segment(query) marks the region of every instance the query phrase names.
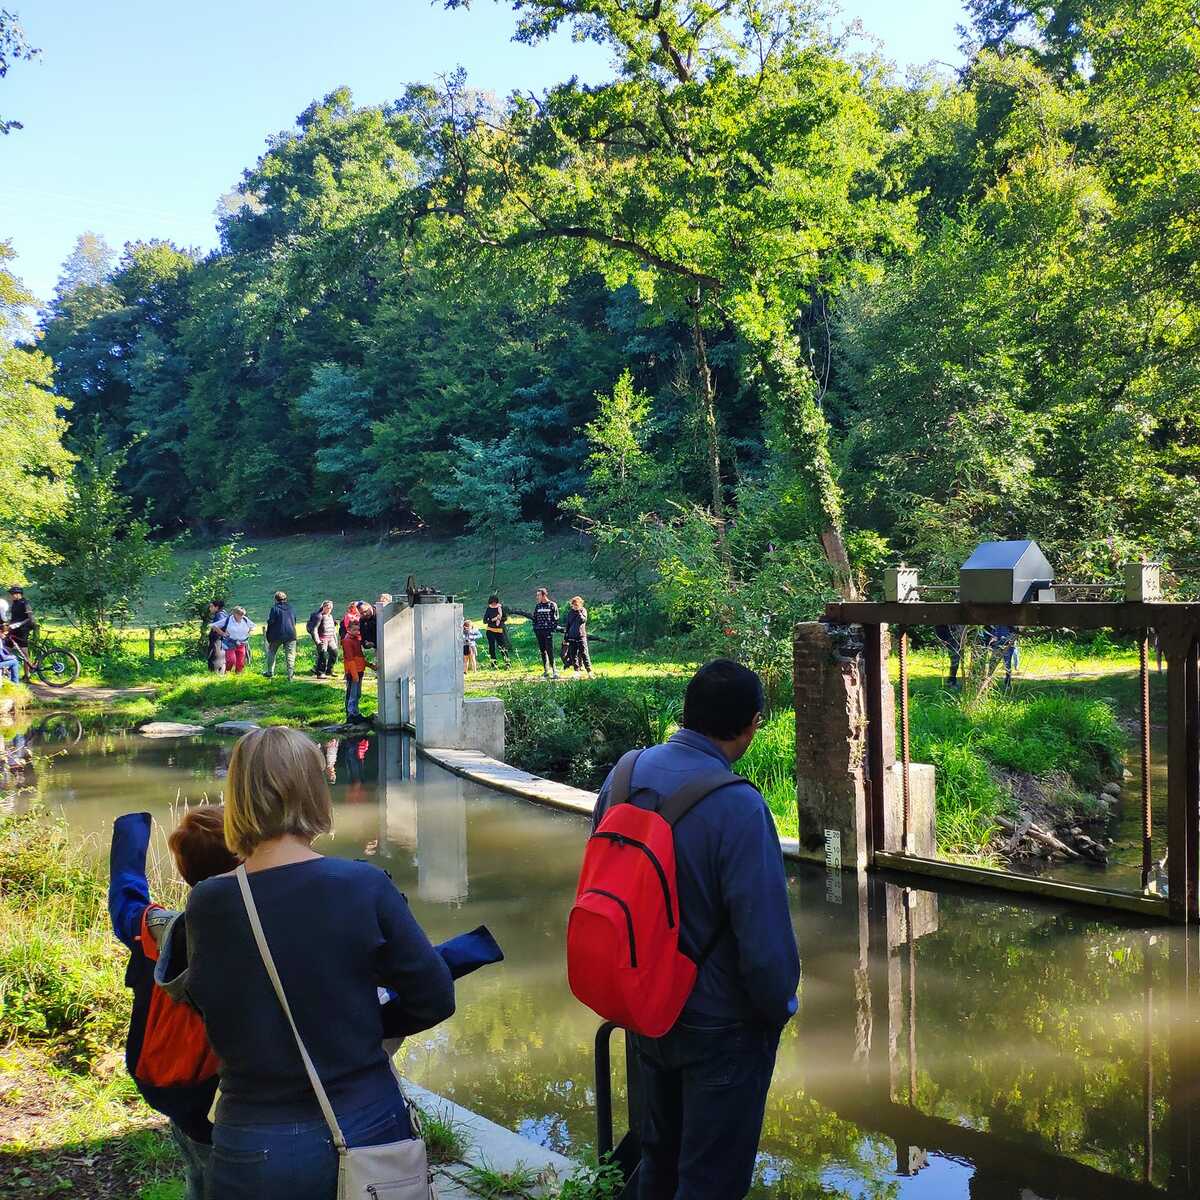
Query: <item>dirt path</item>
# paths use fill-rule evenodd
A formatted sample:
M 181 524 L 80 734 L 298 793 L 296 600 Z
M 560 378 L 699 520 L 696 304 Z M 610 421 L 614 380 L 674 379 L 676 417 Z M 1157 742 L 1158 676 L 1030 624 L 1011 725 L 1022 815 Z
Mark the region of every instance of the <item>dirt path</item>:
M 156 687 L 148 686 L 128 688 L 114 688 L 78 685 L 62 688 L 54 688 L 31 682 L 28 686 L 31 693 L 40 703 L 55 706 L 63 706 L 106 703 L 116 700 L 155 695 Z

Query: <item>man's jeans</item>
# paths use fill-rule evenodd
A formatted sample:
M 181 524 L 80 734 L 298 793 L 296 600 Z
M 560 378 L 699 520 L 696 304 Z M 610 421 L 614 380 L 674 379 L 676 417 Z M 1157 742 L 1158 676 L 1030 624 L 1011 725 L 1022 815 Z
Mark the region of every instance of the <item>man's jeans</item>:
M 287 670 L 287 677 L 289 681 L 293 678 L 296 656 L 296 639 L 284 642 L 268 640 L 265 659 L 265 675 L 269 678 L 274 676 L 274 666 L 277 654 L 281 648 L 285 650 L 285 658 Z
M 185 1173 L 185 1200 L 205 1200 L 205 1181 L 212 1150 L 211 1145 L 195 1141 L 186 1134 L 173 1120 L 169 1125 L 170 1133 L 183 1162 Z
M 642 1157 L 638 1200 L 738 1200 L 746 1195 L 751 1185 L 767 1095 L 779 1040 L 779 1031 L 713 1021 L 707 1025 L 678 1023 L 666 1036 L 655 1040 L 632 1034 L 641 1075 L 643 1114 L 641 1123 Z
M 19 680 L 19 660 L 14 656 L 0 656 L 0 678 L 7 676 L 12 683 L 16 684 Z
M 325 1121 L 318 1118 L 303 1122 L 245 1126 L 215 1125 L 213 1136 L 213 1152 L 208 1175 L 209 1200 L 331 1200 L 337 1193 L 338 1157 Z M 338 1113 L 339 1123 L 349 1146 L 379 1145 L 411 1138 L 412 1132 L 405 1102 L 397 1089 L 395 1096 L 347 1113 Z

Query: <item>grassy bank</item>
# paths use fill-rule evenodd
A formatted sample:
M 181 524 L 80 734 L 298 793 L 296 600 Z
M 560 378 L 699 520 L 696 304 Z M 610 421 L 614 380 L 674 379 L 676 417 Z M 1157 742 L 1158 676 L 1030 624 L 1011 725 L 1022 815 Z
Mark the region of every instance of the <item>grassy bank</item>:
M 229 602 L 243 604 L 254 621 L 264 621 L 276 590 L 286 590 L 298 614 L 306 616 L 323 598 L 333 599 L 339 615 L 351 599 L 374 600 L 383 591 L 400 594 L 411 574 L 421 586 L 435 586 L 465 601 L 469 615 L 481 611 L 493 586 L 489 554 L 468 542 L 419 534 L 383 538 L 361 533 L 343 534 L 301 534 L 285 537 L 247 538 L 243 544 L 253 547 L 255 576 L 238 587 Z M 591 575 L 589 550 L 576 536 L 550 537 L 539 543 L 503 549 L 498 561 L 495 588 L 511 606 L 532 607 L 534 589 L 544 583 L 561 602 L 578 592 L 595 601 L 598 589 Z M 153 581 L 137 613 L 138 624 L 162 624 L 192 563 L 207 558 L 211 545 L 179 551 L 174 571 Z
M 84 1196 L 107 1200 L 171 1200 L 182 1193 L 173 1181 L 179 1164 L 161 1118 L 145 1107 L 125 1071 L 122 1049 L 131 1000 L 122 982 L 126 953 L 111 935 L 106 908 L 106 882 L 93 849 L 68 838 L 64 827 L 37 814 L 0 817 L 0 1113 L 0 1196 Z M 172 886 L 156 872 L 157 894 L 171 898 Z
M 941 688 L 941 662 L 931 653 L 913 655 L 911 723 L 913 761 L 933 763 L 937 770 L 937 826 L 940 851 L 955 856 L 975 855 L 986 847 L 998 815 L 1011 814 L 1015 803 L 1009 780 L 1023 775 L 1034 779 L 1065 809 L 1085 813 L 1098 787 L 1120 773 L 1120 760 L 1128 741 L 1117 716 L 1136 711 L 1128 649 L 1116 648 L 1104 655 L 1067 654 L 1060 642 L 1025 650 L 1034 670 L 1009 696 L 993 692 L 972 703 Z M 506 702 L 508 759 L 528 771 L 582 787 L 596 788 L 626 748 L 656 744 L 678 724 L 689 666 L 644 663 L 645 673 L 631 668 L 623 675 L 548 687 L 540 682 L 510 684 L 498 690 Z M 788 707 L 771 714 L 736 769 L 761 789 L 783 836 L 795 836 L 795 712 Z
M 125 1070 L 123 1048 L 131 998 L 122 981 L 127 954 L 111 934 L 106 905 L 107 877 L 98 848 L 69 838 L 64 825 L 37 811 L 17 816 L 0 816 L 0 1198 L 75 1196 L 89 1200 L 183 1200 L 180 1165 L 162 1118 L 143 1104 Z M 433 1161 L 460 1163 L 455 1173 L 497 1200 L 529 1200 L 532 1174 L 493 1172 L 475 1155 L 462 1129 L 427 1113 L 426 1126 Z M 585 1163 L 551 1195 L 559 1200 L 601 1200 L 616 1194 L 612 1168 L 589 1165 Z M 152 896 L 176 908 L 185 902 L 185 889 L 170 870 L 161 831 L 157 829 L 149 869 Z

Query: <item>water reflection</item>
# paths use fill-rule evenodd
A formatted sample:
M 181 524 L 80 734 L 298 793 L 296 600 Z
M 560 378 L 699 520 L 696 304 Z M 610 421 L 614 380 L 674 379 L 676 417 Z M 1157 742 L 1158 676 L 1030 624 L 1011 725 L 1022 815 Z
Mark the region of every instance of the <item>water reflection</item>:
M 1200 1195 L 1200 1005 L 1196 932 L 1101 921 L 1079 910 L 1012 904 L 952 891 L 908 891 L 891 884 L 797 868 L 789 881 L 804 970 L 800 1011 L 783 1038 L 760 1152 L 758 1197 L 1003 1198 L 1182 1197 Z M 587 824 L 581 820 L 485 792 L 433 767 L 399 737 L 345 740 L 324 748 L 335 777 L 336 828 L 324 849 L 350 857 L 368 857 L 390 872 L 435 941 L 487 922 L 505 949 L 507 962 L 461 981 L 458 1014 L 441 1028 L 406 1045 L 404 1069 L 420 1082 L 568 1154 L 595 1138 L 591 1052 L 597 1021 L 572 999 L 566 986 L 563 935 Z M 43 792 L 81 830 L 103 831 L 116 813 L 145 806 L 167 821 L 175 796 L 218 798 L 228 741 L 155 743 L 134 737 L 112 737 L 71 747 L 44 775 Z

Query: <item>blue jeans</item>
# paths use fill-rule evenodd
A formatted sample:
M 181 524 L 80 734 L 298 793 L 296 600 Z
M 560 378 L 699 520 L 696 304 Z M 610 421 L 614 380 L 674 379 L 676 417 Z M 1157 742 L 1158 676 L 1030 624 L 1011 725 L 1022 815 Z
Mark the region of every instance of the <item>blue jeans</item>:
M 638 1200 L 740 1200 L 751 1186 L 768 1090 L 774 1067 L 780 1032 L 733 1023 L 679 1024 L 659 1040 L 632 1035 L 640 1071 L 643 1109 L 641 1124 L 642 1156 Z
M 348 718 L 355 718 L 359 716 L 359 705 L 362 689 L 362 676 L 352 678 L 347 675 L 346 680 L 346 713 Z
M 237 1126 L 217 1124 L 213 1133 L 213 1150 L 208 1176 L 208 1200 L 335 1200 L 337 1193 L 338 1155 L 323 1117 L 312 1120 L 280 1124 Z M 358 1110 L 338 1114 L 339 1123 L 349 1147 L 386 1144 L 413 1136 L 404 1099 L 398 1089 L 395 1094 Z
M 10 681 L 15 684 L 19 681 L 19 660 L 13 656 L 0 656 L 0 677 L 7 675 Z

